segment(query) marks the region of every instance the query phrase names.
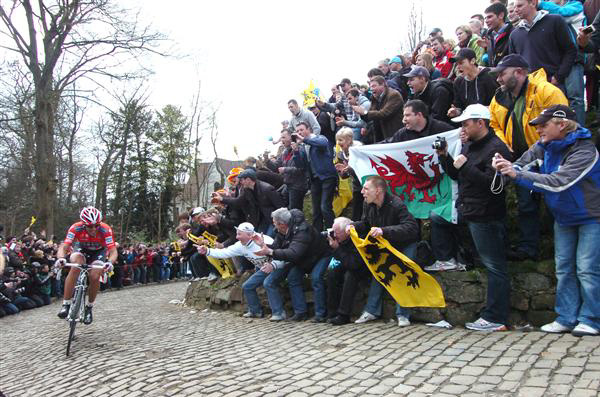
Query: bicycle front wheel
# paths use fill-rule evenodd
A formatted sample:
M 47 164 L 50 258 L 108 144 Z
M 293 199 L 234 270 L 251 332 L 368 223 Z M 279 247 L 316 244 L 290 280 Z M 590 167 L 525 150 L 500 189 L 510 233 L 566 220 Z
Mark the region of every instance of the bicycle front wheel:
M 69 335 L 66 351 L 66 356 L 68 357 L 70 353 L 70 350 L 71 344 L 74 338 L 76 325 L 77 324 L 77 320 L 71 319 L 69 321 L 70 326 Z

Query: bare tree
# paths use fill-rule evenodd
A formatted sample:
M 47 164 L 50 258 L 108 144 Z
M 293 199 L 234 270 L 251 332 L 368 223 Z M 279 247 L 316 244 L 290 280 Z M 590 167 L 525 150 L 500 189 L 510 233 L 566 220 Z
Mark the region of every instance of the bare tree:
M 416 49 L 418 44 L 427 36 L 427 28 L 424 19 L 423 9 L 420 0 L 410 0 L 410 7 L 407 19 L 408 30 L 406 40 L 402 45 L 402 49 L 412 52 Z M 416 2 L 420 2 L 417 8 Z
M 101 84 L 100 77 L 105 76 L 118 79 L 130 78 L 136 74 L 119 68 L 122 64 L 149 52 L 158 53 L 157 46 L 165 37 L 144 26 L 139 26 L 137 17 L 127 10 L 119 9 L 109 0 L 39 0 L 35 2 L 28 0 L 14 0 L 0 4 L 0 19 L 8 31 L 2 32 L 12 40 L 12 45 L 3 47 L 14 52 L 24 62 L 32 77 L 35 96 L 33 110 L 35 130 L 35 183 L 39 223 L 44 225 L 49 235 L 54 233 L 54 215 L 57 182 L 54 132 L 58 101 L 66 87 L 84 76 L 90 81 Z

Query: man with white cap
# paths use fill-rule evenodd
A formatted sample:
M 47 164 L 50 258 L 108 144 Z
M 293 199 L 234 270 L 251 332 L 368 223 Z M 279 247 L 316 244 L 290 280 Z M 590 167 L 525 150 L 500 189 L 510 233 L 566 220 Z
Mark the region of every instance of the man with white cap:
M 248 312 L 243 315 L 243 317 L 250 318 L 261 318 L 263 315 L 258 296 L 256 292 L 256 288 L 261 285 L 270 277 L 281 278 L 279 274 L 283 272 L 284 262 L 276 260 L 270 260 L 267 256 L 253 254 L 262 247 L 256 243 L 253 239 L 256 232 L 253 225 L 248 222 L 243 222 L 236 228 L 236 243 L 228 247 L 220 249 L 203 246 L 198 246 L 198 253 L 204 255 L 219 259 L 224 259 L 238 256 L 242 256 L 249 260 L 255 266 L 256 272 L 243 284 L 242 288 L 248 304 Z M 262 235 L 266 244 L 273 244 L 273 239 L 267 235 Z M 272 299 L 272 291 L 266 287 L 267 294 L 270 302 Z M 271 264 L 274 269 L 271 269 Z
M 500 331 L 507 330 L 510 285 L 507 270 L 505 250 L 505 229 L 504 220 L 506 213 L 505 195 L 503 191 L 493 193 L 491 188 L 496 172 L 492 165 L 492 159 L 497 152 L 506 157 L 511 155 L 508 148 L 489 127 L 490 113 L 487 107 L 480 104 L 468 105 L 459 117 L 451 120 L 462 124 L 462 131 L 468 138 L 462 149 L 461 154 L 454 159 L 448 152 L 446 147 L 437 151 L 442 167 L 449 177 L 458 181 L 458 191 L 457 208 L 460 220 L 467 224 L 478 252 L 487 271 L 488 280 L 486 306 L 482 311 L 480 319 L 465 325 L 468 329 L 483 331 Z

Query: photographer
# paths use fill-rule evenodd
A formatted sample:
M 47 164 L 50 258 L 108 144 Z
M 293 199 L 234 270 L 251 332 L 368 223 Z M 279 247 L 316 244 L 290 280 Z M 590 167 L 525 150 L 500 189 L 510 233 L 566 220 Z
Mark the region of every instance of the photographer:
M 21 295 L 25 292 L 25 288 L 20 284 L 23 280 L 16 275 L 14 269 L 10 267 L 6 267 L 4 275 L 5 275 L 4 280 L 0 280 L 0 284 L 4 285 L 4 290 L 1 292 L 12 302 L 9 302 L 17 308 L 15 313 L 12 307 L 8 307 L 13 314 L 17 313 L 22 310 L 27 310 L 35 308 L 36 306 L 35 302 Z
M 462 124 L 462 131 L 468 136 L 468 142 L 464 144 L 460 155 L 455 159 L 448 153 L 447 145 L 436 150 L 443 168 L 450 178 L 458 181 L 458 198 L 456 203 L 459 217 L 467 223 L 477 250 L 486 269 L 488 281 L 486 307 L 477 321 L 465 324 L 465 328 L 481 331 L 502 331 L 507 329 L 506 325 L 508 321 L 510 284 L 507 271 L 505 248 L 505 228 L 504 219 L 506 214 L 505 191 L 494 194 L 491 188 L 496 173 L 492 166 L 492 159 L 495 153 L 500 153 L 505 157 L 511 157 L 509 149 L 494 133 L 489 127 L 490 114 L 488 108 L 480 104 L 468 105 L 460 117 L 451 120 Z
M 329 316 L 328 322 L 334 325 L 342 325 L 350 322 L 350 317 L 355 296 L 361 280 L 368 280 L 370 275 L 368 270 L 345 228 L 353 222 L 349 219 L 344 217 L 339 217 L 334 220 L 332 231 L 333 235 L 329 234 L 328 239 L 329 244 L 333 252 L 333 258 L 332 263 L 338 263 L 334 266 L 330 265 L 327 275 L 327 304 Z
M 284 148 L 278 159 L 274 161 L 269 160 L 266 165 L 273 170 L 283 175 L 284 182 L 287 188 L 289 200 L 288 209 L 296 208 L 302 210 L 305 196 L 308 189 L 308 180 L 306 176 L 306 171 L 304 163 L 299 160 L 298 156 L 294 156 L 294 152 L 298 149 L 298 145 L 296 142 L 296 136 L 291 133 L 288 129 L 281 130 L 281 136 L 280 140 Z
M 50 271 L 48 264 L 43 264 L 35 275 L 34 278 L 35 293 L 42 301 L 44 305 L 49 305 L 51 302 L 50 296 L 51 294 L 51 281 L 55 278 L 56 274 Z

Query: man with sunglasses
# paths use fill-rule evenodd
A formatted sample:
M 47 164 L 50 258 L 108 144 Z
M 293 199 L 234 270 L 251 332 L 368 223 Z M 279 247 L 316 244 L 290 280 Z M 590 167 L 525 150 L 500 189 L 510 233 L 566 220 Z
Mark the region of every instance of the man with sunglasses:
M 63 267 L 66 263 L 65 257 L 68 252 L 73 251 L 70 256 L 70 263 L 91 264 L 98 261 L 104 264 L 104 269 L 90 269 L 89 274 L 88 303 L 85 308 L 84 324 L 92 324 L 92 309 L 100 284 L 100 278 L 103 272 L 110 272 L 117 259 L 118 255 L 111 227 L 102 222 L 102 213 L 96 208 L 90 206 L 82 209 L 80 216 L 81 221 L 77 222 L 70 227 L 64 241 L 58 249 L 56 265 Z M 74 287 L 80 271 L 76 268 L 71 268 L 65 281 L 63 306 L 58 314 L 58 318 L 66 318 L 70 308 Z M 73 242 L 77 242 L 77 247 L 72 250 Z

